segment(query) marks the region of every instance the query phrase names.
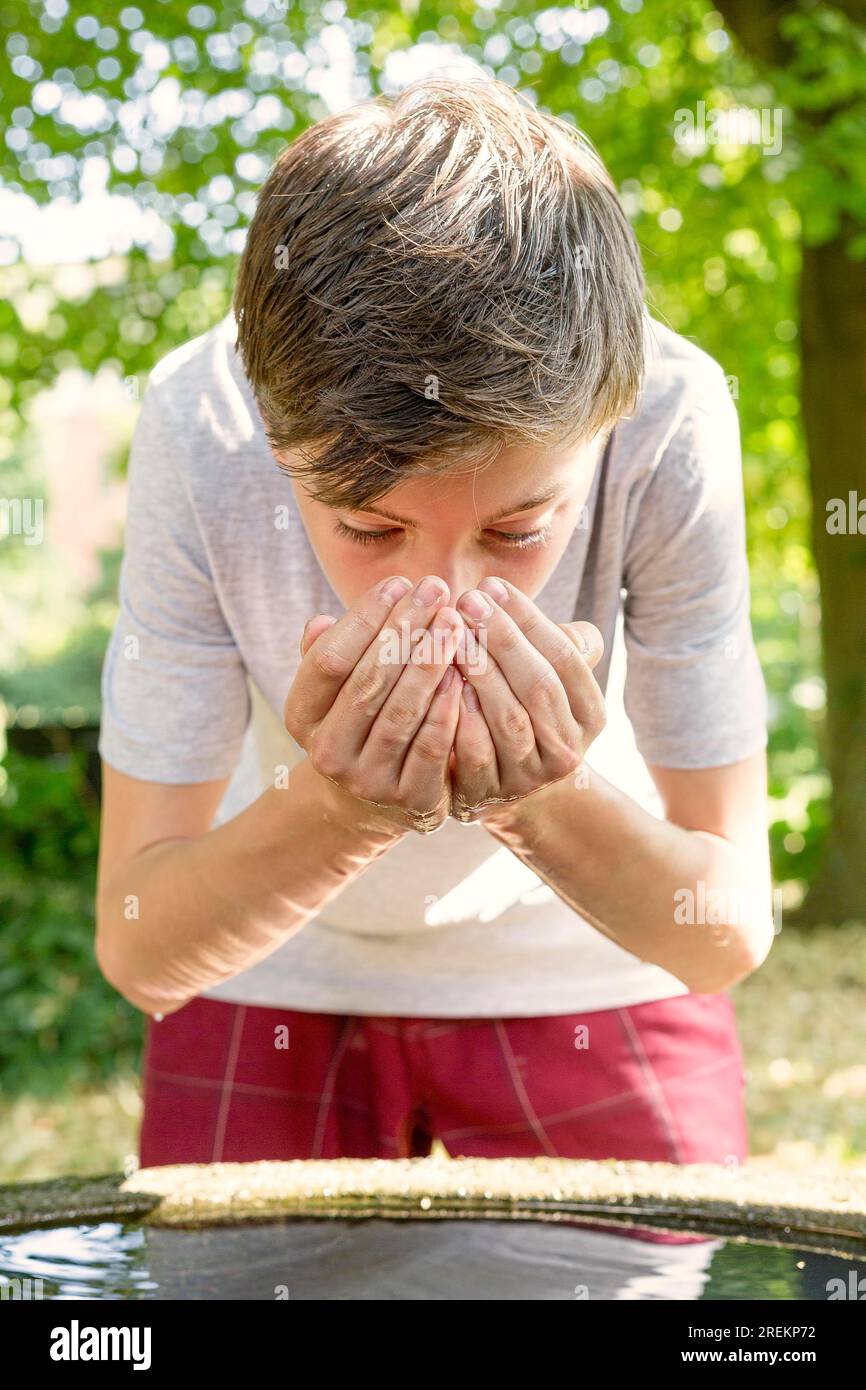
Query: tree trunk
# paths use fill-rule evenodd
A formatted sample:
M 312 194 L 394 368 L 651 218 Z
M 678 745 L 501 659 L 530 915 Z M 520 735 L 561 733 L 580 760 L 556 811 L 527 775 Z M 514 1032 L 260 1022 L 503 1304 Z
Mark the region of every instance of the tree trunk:
M 852 261 L 841 238 L 820 246 L 804 248 L 801 285 L 802 407 L 810 465 L 813 512 L 813 547 L 821 587 L 822 637 L 827 695 L 825 756 L 832 782 L 830 826 L 822 868 L 798 916 L 810 921 L 866 920 L 866 433 L 862 417 L 866 406 L 866 261 Z M 828 530 L 827 503 L 840 498 L 850 516 L 849 531 L 837 535 Z
M 822 639 L 828 710 L 823 732 L 824 754 L 831 779 L 831 818 L 822 866 L 800 910 L 791 916 L 799 922 L 839 924 L 849 920 L 866 921 L 866 514 L 859 534 L 857 504 L 866 501 L 866 436 L 862 416 L 866 403 L 866 262 L 848 258 L 845 242 L 853 227 L 843 225 L 837 238 L 818 247 L 803 247 L 800 301 L 802 365 L 801 394 L 812 491 L 813 548 L 821 590 Z M 787 64 L 791 53 L 779 21 L 793 8 L 786 0 L 717 0 L 717 7 L 749 56 L 770 72 Z M 850 494 L 854 495 L 855 531 L 834 535 L 827 529 L 829 501 L 842 498 L 848 508 Z M 834 6 L 855 22 L 862 22 L 865 0 L 834 0 Z M 799 112 L 805 126 L 819 127 L 829 118 L 829 110 L 811 109 Z

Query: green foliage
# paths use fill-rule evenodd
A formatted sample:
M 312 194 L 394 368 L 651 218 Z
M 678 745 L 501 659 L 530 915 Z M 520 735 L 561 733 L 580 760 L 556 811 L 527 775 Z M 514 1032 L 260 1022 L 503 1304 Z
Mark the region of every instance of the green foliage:
M 45 759 L 7 751 L 0 802 L 0 1088 L 7 1096 L 22 1091 L 45 1094 L 110 1076 L 119 1065 L 131 1066 L 137 1057 L 142 1019 L 101 977 L 93 953 L 93 897 L 99 809 L 85 773 L 85 755 L 81 749 L 70 748 Z
M 25 716 L 44 724 L 77 726 L 97 723 L 100 709 L 99 680 L 102 660 L 110 629 L 104 624 L 93 620 L 88 624 L 73 632 L 56 658 L 32 663 L 25 668 L 0 674 L 0 698 L 17 711 L 18 720 Z

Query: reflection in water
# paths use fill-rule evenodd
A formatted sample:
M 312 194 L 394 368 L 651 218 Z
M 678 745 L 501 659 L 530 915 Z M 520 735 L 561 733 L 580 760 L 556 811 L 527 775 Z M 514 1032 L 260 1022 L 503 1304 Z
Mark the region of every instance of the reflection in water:
M 448 1300 L 452 1301 L 826 1299 L 829 1280 L 866 1276 L 866 1264 L 801 1251 L 706 1239 L 692 1244 L 664 1244 L 567 1224 L 520 1221 L 367 1221 L 321 1220 L 193 1231 L 148 1229 L 111 1223 L 45 1230 L 0 1238 L 0 1297 L 33 1296 L 33 1280 L 41 1279 L 45 1299 L 276 1300 Z
M 312 1222 L 283 1227 L 211 1229 L 194 1233 L 166 1230 L 148 1232 L 148 1264 L 164 1298 L 193 1298 L 337 1300 L 550 1300 L 658 1298 L 696 1299 L 700 1294 L 716 1242 L 670 1247 L 553 1223 L 469 1221 L 406 1222 L 370 1219 L 359 1222 Z
M 36 1230 L 21 1235 L 0 1237 L 0 1297 L 23 1297 L 40 1287 L 34 1281 L 42 1280 L 41 1295 L 47 1299 L 92 1299 L 125 1300 L 153 1296 L 156 1287 L 148 1274 L 145 1232 L 139 1228 L 106 1222 L 93 1225 Z

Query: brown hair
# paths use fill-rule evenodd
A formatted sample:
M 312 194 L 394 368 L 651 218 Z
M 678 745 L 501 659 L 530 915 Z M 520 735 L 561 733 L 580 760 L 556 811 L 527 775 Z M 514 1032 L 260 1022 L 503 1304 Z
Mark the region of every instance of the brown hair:
M 539 112 L 499 81 L 434 78 L 413 83 L 393 101 L 382 97 L 325 119 L 305 131 L 281 154 L 263 187 L 241 262 L 234 298 L 239 348 L 273 448 L 296 455 L 280 463 L 323 502 L 361 510 L 412 474 L 489 461 L 508 443 L 552 445 L 589 438 L 632 408 L 643 372 L 643 278 L 637 245 L 608 174 L 589 142 L 565 122 Z

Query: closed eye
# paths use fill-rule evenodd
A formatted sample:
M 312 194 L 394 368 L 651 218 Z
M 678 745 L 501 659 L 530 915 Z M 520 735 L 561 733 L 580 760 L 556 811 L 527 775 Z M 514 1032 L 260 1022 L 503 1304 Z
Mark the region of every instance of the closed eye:
M 548 525 L 531 531 L 514 533 L 494 530 L 485 533 L 493 542 L 520 549 L 528 549 L 546 542 L 552 533 L 552 527 Z M 376 531 L 359 529 L 348 525 L 338 518 L 334 520 L 336 534 L 362 545 L 382 543 L 400 533 L 400 528 L 390 528 Z
M 360 544 L 369 544 L 386 540 L 392 535 L 398 532 L 400 528 L 391 528 L 381 531 L 362 530 L 349 526 L 337 517 L 335 521 L 335 530 L 337 534 L 352 540 Z
M 532 531 L 520 533 L 515 533 L 496 531 L 489 533 L 499 541 L 515 547 L 525 549 L 545 543 L 549 539 L 552 532 L 552 527 L 549 525 Z

